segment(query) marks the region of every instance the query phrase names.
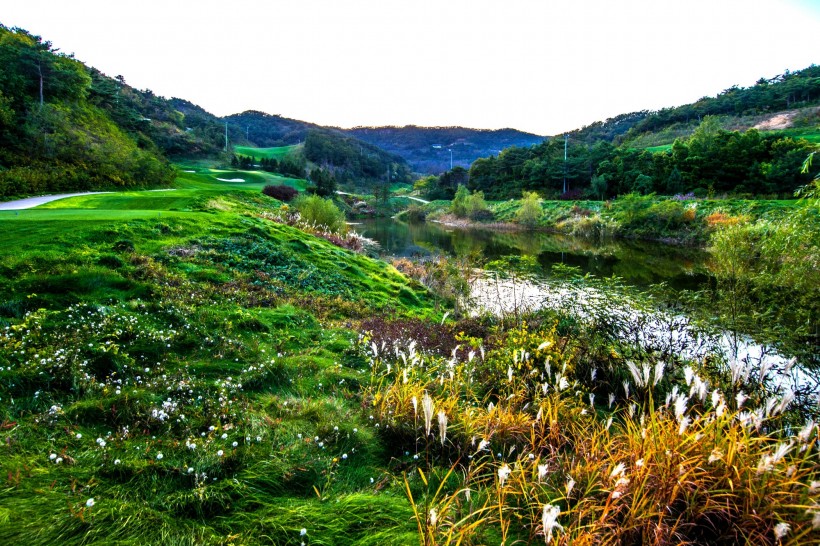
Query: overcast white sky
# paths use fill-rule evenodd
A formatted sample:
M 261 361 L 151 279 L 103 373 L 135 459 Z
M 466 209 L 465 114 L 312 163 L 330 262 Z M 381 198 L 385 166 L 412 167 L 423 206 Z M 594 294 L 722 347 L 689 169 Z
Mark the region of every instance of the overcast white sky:
M 0 0 L 0 24 L 27 29 L 111 76 L 122 74 L 131 85 L 168 97 L 183 97 L 220 116 L 252 109 L 326 125 L 457 125 L 480 128 L 511 127 L 545 135 L 556 134 L 622 113 L 685 104 L 735 85 L 749 86 L 759 78 L 820 63 L 820 0 L 503 0 L 234 0 L 230 1 Z

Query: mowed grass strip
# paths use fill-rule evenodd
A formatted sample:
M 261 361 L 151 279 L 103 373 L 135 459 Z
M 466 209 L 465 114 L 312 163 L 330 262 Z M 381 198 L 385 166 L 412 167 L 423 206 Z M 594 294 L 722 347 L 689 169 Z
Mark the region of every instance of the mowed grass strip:
M 234 146 L 234 150 L 237 155 L 251 157 L 258 159 L 272 159 L 281 160 L 287 156 L 294 153 L 303 148 L 303 145 L 290 145 L 288 146 L 261 148 L 245 146 Z

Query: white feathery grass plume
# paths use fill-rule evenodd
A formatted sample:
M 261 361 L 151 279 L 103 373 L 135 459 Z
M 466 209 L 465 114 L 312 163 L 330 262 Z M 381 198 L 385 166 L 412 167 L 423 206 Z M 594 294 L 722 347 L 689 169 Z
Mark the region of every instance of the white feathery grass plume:
M 614 393 L 610 393 L 608 397 L 608 406 L 611 410 L 611 408 L 615 400 L 616 396 Z
M 674 409 L 675 417 L 678 422 L 681 422 L 682 419 L 687 407 L 688 397 L 682 395 L 675 398 Z
M 680 420 L 678 434 L 681 436 L 683 436 L 691 422 L 691 421 L 690 417 L 686 416 Z
M 794 391 L 788 390 L 783 396 L 780 403 L 776 409 L 776 415 L 784 412 L 786 408 L 790 405 L 793 400 L 795 396 Z
M 574 479 L 570 477 L 567 481 L 565 487 L 566 491 L 566 495 L 568 498 L 573 489 L 576 483 Z
M 499 480 L 501 487 L 504 487 L 506 481 L 509 477 L 512 471 L 508 464 L 504 463 L 498 470 L 498 474 Z
M 591 381 L 595 381 L 597 374 L 597 368 L 592 368 L 590 373 Z
M 797 436 L 799 441 L 802 443 L 806 443 L 808 442 L 813 431 L 815 427 L 814 421 L 810 419 L 806 423 Z
M 436 527 L 437 521 L 437 513 L 434 507 L 429 510 L 429 518 L 430 524 L 432 527 Z
M 410 399 L 413 407 L 414 413 L 414 418 L 418 417 L 418 400 L 416 396 L 414 396 Z
M 663 377 L 666 363 L 663 361 L 658 361 L 655 366 L 654 371 L 654 379 L 653 386 L 657 385 Z
M 595 395 L 594 393 L 589 393 L 589 403 L 591 407 L 594 407 L 594 403 Z
M 740 409 L 745 401 L 749 398 L 747 396 L 743 391 L 739 391 L 736 396 L 737 408 Z
M 626 363 L 628 371 L 629 371 L 632 377 L 634 382 L 637 387 L 642 387 L 643 383 L 640 371 L 637 366 L 633 361 L 629 360 Z
M 629 382 L 626 380 L 623 381 L 623 386 L 625 393 L 625 398 L 629 398 L 629 393 L 630 389 Z
M 542 525 L 546 543 L 549 544 L 552 538 L 553 529 L 557 529 L 563 531 L 563 527 L 557 522 L 557 519 L 560 514 L 560 509 L 558 506 L 550 505 L 544 505 L 542 513 Z
M 644 363 L 642 367 L 642 384 L 639 386 L 645 387 L 649 385 L 649 377 L 651 372 L 648 364 Z
M 721 392 L 717 389 L 716 389 L 712 391 L 710 396 L 712 405 L 716 409 L 720 403 L 722 399 Z
M 820 528 L 820 510 L 812 510 L 810 509 L 806 511 L 806 514 L 812 516 L 812 528 L 816 530 Z
M 546 464 L 540 464 L 537 466 L 538 476 L 538 481 L 541 482 L 546 476 L 548 472 L 548 465 Z
M 434 403 L 432 399 L 427 392 L 425 392 L 422 401 L 422 406 L 425 424 L 426 435 L 429 435 L 431 430 L 432 422 L 432 417 L 434 413 Z
M 790 529 L 790 524 L 783 522 L 779 522 L 774 528 L 775 538 L 779 540 L 783 538 L 789 533 Z
M 625 467 L 624 463 L 618 463 L 613 469 L 610 474 L 609 478 L 612 479 L 618 476 L 620 476 L 624 475 L 626 467 Z
M 508 382 L 512 382 L 513 378 L 513 368 L 510 366 L 509 365 L 507 372 L 507 374 Z
M 692 367 L 691 366 L 687 366 L 685 367 L 684 368 L 684 375 L 685 381 L 687 386 L 691 386 L 692 381 L 694 376 L 694 371 Z
M 734 358 L 730 360 L 729 365 L 733 384 L 739 384 L 745 382 L 748 378 L 750 372 L 750 368 L 745 361 Z
M 446 439 L 446 435 L 448 419 L 446 413 L 442 410 L 440 410 L 437 415 L 438 419 L 439 433 L 442 446 L 444 445 Z

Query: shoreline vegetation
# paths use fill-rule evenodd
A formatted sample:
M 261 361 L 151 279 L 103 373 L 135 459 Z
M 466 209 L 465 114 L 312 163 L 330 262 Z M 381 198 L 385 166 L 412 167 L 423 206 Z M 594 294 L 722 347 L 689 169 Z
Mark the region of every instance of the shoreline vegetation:
M 697 199 L 691 196 L 664 197 L 630 194 L 607 201 L 549 201 L 538 198 L 527 219 L 521 219 L 525 199 L 496 202 L 484 202 L 483 214 L 476 219 L 467 214 L 456 214 L 452 201 L 436 201 L 423 205 L 412 205 L 395 217 L 400 220 L 412 222 L 429 221 L 460 229 L 484 229 L 502 231 L 543 231 L 599 240 L 623 238 L 661 242 L 669 244 L 708 247 L 711 234 L 723 226 L 764 222 L 781 222 L 796 212 L 817 207 L 808 200 Z

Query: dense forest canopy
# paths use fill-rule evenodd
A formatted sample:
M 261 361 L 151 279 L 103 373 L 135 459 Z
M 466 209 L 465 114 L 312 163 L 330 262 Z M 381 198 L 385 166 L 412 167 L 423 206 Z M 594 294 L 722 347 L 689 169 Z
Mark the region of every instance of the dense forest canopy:
M 0 123 L 0 196 L 39 192 L 99 188 L 126 188 L 160 184 L 171 179 L 173 172 L 151 139 L 144 136 L 142 126 L 145 122 L 139 114 L 128 111 L 124 101 L 118 101 L 122 90 L 122 81 L 112 80 L 90 70 L 80 62 L 53 49 L 50 43 L 21 29 L 10 29 L 0 25 Z

